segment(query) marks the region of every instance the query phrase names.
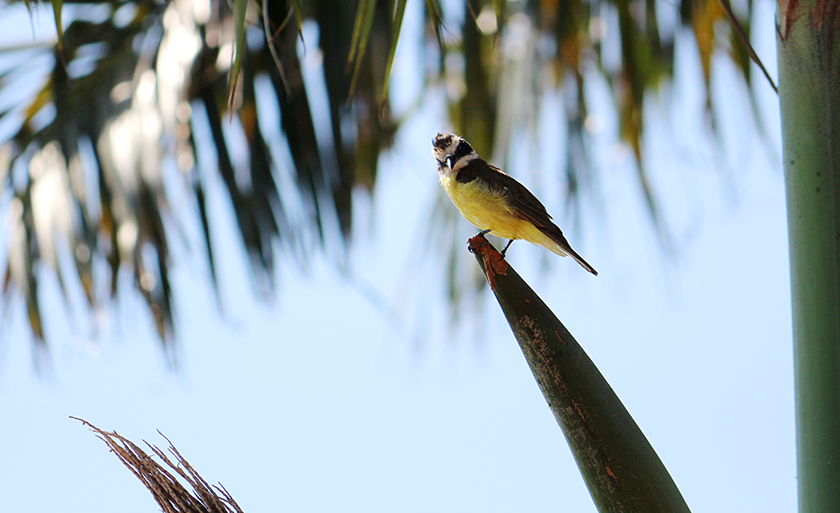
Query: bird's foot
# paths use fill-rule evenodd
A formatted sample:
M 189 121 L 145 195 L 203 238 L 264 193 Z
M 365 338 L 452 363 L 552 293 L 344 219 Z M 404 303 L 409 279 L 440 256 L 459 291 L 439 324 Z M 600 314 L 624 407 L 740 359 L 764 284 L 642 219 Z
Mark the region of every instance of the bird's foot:
M 476 235 L 479 236 L 483 236 L 490 232 L 492 230 L 490 229 L 486 229 L 481 231 Z

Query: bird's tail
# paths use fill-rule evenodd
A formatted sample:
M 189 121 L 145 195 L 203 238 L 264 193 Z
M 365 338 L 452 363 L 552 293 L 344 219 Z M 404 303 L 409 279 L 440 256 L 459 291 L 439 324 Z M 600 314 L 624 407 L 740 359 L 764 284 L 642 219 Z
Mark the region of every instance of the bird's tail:
M 570 247 L 568 247 L 568 251 L 569 255 L 573 258 L 586 270 L 596 276 L 599 274 L 595 269 Z
M 586 270 L 596 276 L 599 275 L 597 271 L 576 252 L 572 248 L 560 229 L 555 226 L 557 234 L 552 229 L 549 233 L 544 232 L 549 238 L 551 243 L 547 244 L 543 244 L 546 248 L 559 255 L 564 256 L 570 256 Z

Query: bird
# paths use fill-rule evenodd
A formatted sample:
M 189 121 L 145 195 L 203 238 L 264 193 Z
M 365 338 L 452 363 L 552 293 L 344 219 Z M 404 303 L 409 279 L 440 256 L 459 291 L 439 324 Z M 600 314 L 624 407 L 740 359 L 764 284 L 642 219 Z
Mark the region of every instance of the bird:
M 434 137 L 432 153 L 437 162 L 440 183 L 456 207 L 466 219 L 481 230 L 480 235 L 490 233 L 510 240 L 501 252 L 503 257 L 514 240 L 522 239 L 547 249 L 560 256 L 570 256 L 589 272 L 597 276 L 598 272 L 573 249 L 559 227 L 555 225 L 543 204 L 522 184 L 498 168 L 484 161 L 464 138 L 452 133 L 439 133 Z

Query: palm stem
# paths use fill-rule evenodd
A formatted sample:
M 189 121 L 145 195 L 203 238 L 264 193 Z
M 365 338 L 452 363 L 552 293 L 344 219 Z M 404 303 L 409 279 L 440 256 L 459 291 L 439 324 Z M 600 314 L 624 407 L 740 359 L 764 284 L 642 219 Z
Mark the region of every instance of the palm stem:
M 688 512 L 689 508 L 661 460 L 616 394 L 580 345 L 548 307 L 481 235 L 470 239 L 470 246 L 487 278 L 544 396 L 567 440 L 598 511 L 671 512 Z
M 814 0 L 805 0 L 798 2 L 780 2 L 777 36 L 779 68 L 779 86 L 788 217 L 791 274 L 799 502 L 800 512 L 834 511 L 840 503 L 840 325 L 840 159 L 840 83 L 837 78 L 840 71 L 840 44 L 835 36 L 840 25 L 840 11 L 835 4 Z

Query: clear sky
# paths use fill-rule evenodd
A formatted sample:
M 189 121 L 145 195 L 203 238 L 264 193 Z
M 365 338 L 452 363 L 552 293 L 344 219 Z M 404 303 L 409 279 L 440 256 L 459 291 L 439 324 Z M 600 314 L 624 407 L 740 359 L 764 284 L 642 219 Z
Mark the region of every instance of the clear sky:
M 290 262 L 280 264 L 277 300 L 267 305 L 254 299 L 234 224 L 218 176 L 209 189 L 225 309 L 218 313 L 199 250 L 174 244 L 173 273 L 181 369 L 168 370 L 141 299 L 127 294 L 100 316 L 101 332 L 90 342 L 83 324 L 65 322 L 54 279 L 44 280 L 45 312 L 59 312 L 49 320 L 51 375 L 36 377 L 22 303 L 16 302 L 4 323 L 0 353 L 0 494 L 5 512 L 146 512 L 159 510 L 147 491 L 92 433 L 67 416 L 83 417 L 104 429 L 165 447 L 159 429 L 210 483 L 221 482 L 245 511 L 500 512 L 535 510 L 586 512 L 595 510 L 566 443 L 489 291 L 475 299 L 455 326 L 448 324 L 442 276 L 445 256 L 435 253 L 427 218 L 441 195 L 430 147 L 433 134 L 444 129 L 442 91 L 432 91 L 420 112 L 400 130 L 394 150 L 382 157 L 374 196 L 357 195 L 358 230 L 350 255 L 350 277 L 319 256 L 303 272 Z M 584 202 L 579 230 L 570 226 L 558 188 L 548 185 L 559 172 L 538 170 L 533 158 L 512 171 L 540 195 L 577 250 L 601 272 L 594 278 L 575 264 L 519 241 L 512 246 L 507 259 L 555 311 L 598 366 L 650 440 L 694 512 L 791 512 L 796 506 L 792 362 L 787 239 L 777 100 L 764 83 L 756 85 L 769 140 L 757 138 L 746 94 L 725 58 L 715 59 L 715 93 L 722 101 L 722 145 L 704 133 L 699 71 L 690 40 L 682 37 L 677 51 L 686 58 L 666 99 L 649 101 L 650 125 L 645 136 L 649 172 L 674 236 L 676 253 L 665 257 L 647 219 L 627 149 L 616 146 L 605 86 L 593 83 L 593 112 L 602 116 L 605 128 L 595 139 L 593 155 L 601 176 L 596 195 Z M 756 17 L 758 51 L 774 69 L 772 2 L 760 2 Z M 407 43 L 400 48 L 392 91 L 411 91 L 416 48 Z M 459 219 L 464 254 L 473 227 Z M 306 66 L 318 65 L 311 44 Z

